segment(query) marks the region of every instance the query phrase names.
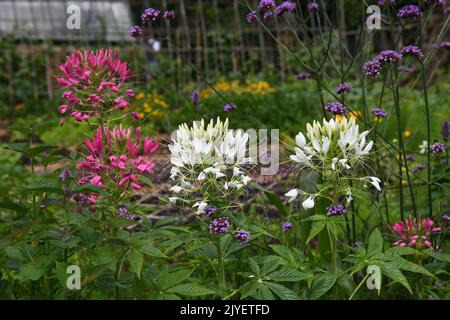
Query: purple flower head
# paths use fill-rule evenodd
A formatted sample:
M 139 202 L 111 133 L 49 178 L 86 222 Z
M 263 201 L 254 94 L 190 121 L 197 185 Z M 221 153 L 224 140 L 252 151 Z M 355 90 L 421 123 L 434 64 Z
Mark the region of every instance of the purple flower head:
M 58 230 L 60 233 L 65 234 L 69 233 L 71 229 L 69 226 L 62 226 L 64 227 L 60 227 Z
M 297 80 L 304 80 L 311 79 L 313 76 L 313 74 L 309 72 L 301 72 L 297 74 L 296 77 Z
M 417 165 L 413 167 L 412 172 L 416 174 L 423 170 L 427 167 L 425 164 L 417 164 Z
M 224 111 L 226 112 L 230 112 L 237 108 L 235 104 L 233 103 L 227 103 L 224 107 Z
M 263 16 L 263 19 L 266 20 L 267 20 L 273 17 L 273 12 L 271 11 L 266 11 Z
M 450 13 L 450 6 L 446 6 L 448 7 L 444 7 L 443 10 L 444 15 L 446 15 Z
M 437 7 L 438 6 L 445 7 L 446 4 L 446 0 L 424 0 L 424 3 L 429 6 L 429 5 L 433 5 L 431 4 L 435 3 Z
M 347 211 L 342 204 L 338 204 L 336 205 L 330 205 L 327 209 L 327 215 L 330 216 L 335 216 L 343 214 Z
M 450 49 L 450 41 L 444 41 L 442 42 L 441 42 L 439 46 L 442 48 L 449 49 Z
M 341 83 L 335 90 L 337 94 L 343 94 L 348 93 L 352 91 L 352 89 L 351 85 L 345 82 L 343 83 Z
M 431 152 L 435 154 L 440 153 L 444 153 L 446 150 L 445 145 L 437 142 L 435 143 L 431 146 Z
M 119 207 L 116 212 L 116 214 L 120 217 L 130 220 L 135 220 L 135 216 L 129 213 L 128 209 L 124 207 Z
M 411 55 L 416 57 L 417 59 L 422 60 L 424 57 L 424 55 L 422 51 L 419 47 L 412 45 L 407 45 L 401 50 L 401 54 L 406 55 Z
M 307 8 L 310 13 L 314 13 L 318 11 L 319 11 L 320 7 L 320 5 L 318 3 L 314 2 L 310 3 L 309 3 Z
M 392 5 L 396 5 L 396 0 L 378 0 L 377 5 L 380 7 L 384 7 L 390 2 Z
M 64 182 L 72 178 L 72 175 L 70 171 L 65 167 L 61 173 L 59 177 L 59 180 L 62 182 Z
M 129 32 L 128 32 L 131 37 L 135 37 L 135 38 L 141 35 L 142 33 L 142 31 L 140 27 L 136 25 L 132 26 L 129 30 Z
M 210 216 L 214 214 L 217 210 L 218 209 L 214 206 L 207 206 L 204 210 L 204 214 L 209 217 Z
M 348 112 L 347 108 L 341 103 L 339 102 L 330 102 L 325 105 L 325 110 L 329 112 L 333 113 L 333 115 L 346 115 Z
M 192 93 L 191 100 L 193 105 L 197 105 L 200 104 L 200 94 L 198 90 L 196 88 Z
M 449 126 L 450 126 L 449 122 L 447 120 L 443 122 L 441 133 L 444 141 L 448 141 L 449 136 L 450 134 L 450 130 Z
M 282 228 L 283 232 L 288 232 L 292 227 L 292 223 L 288 221 L 284 223 L 283 222 Z
M 240 241 L 242 245 L 247 244 L 249 240 L 249 232 L 246 231 L 241 229 L 235 233 L 235 239 L 239 240 Z
M 210 233 L 219 234 L 223 234 L 227 233 L 230 226 L 230 223 L 228 219 L 226 218 L 217 218 L 212 221 L 209 226 L 210 232 Z
M 374 78 L 376 78 L 379 76 L 382 69 L 382 66 L 380 62 L 378 59 L 374 59 L 376 60 L 369 61 L 364 64 L 363 69 L 364 72 L 366 76 Z
M 442 220 L 447 223 L 450 222 L 450 216 L 446 213 L 442 216 Z
M 419 7 L 416 5 L 407 5 L 399 9 L 398 13 L 397 11 L 397 16 L 400 18 L 415 20 L 421 16 L 422 14 Z
M 147 8 L 141 16 L 142 23 L 143 22 L 154 21 L 157 19 L 161 12 L 159 10 L 152 8 Z
M 417 159 L 413 156 L 415 155 L 408 154 L 407 156 L 406 154 L 406 161 L 411 162 L 415 161 Z
M 175 19 L 176 16 L 174 11 L 172 10 L 168 10 L 170 11 L 165 11 L 163 15 L 163 19 L 164 18 L 168 20 L 172 20 Z
M 252 23 L 256 20 L 257 16 L 257 15 L 256 11 L 252 11 L 248 13 L 246 17 L 248 23 Z
M 288 1 L 283 1 L 275 10 L 275 14 L 278 16 L 283 14 L 295 11 L 296 5 L 294 2 Z
M 399 53 L 393 50 L 385 50 L 380 52 L 377 59 L 382 63 L 398 62 L 401 61 L 402 57 L 403 56 Z
M 258 7 L 258 10 L 261 11 L 266 10 L 270 10 L 274 8 L 275 8 L 276 5 L 274 0 L 260 0 Z
M 378 117 L 383 118 L 385 118 L 387 116 L 387 112 L 382 108 L 378 107 L 376 107 L 371 110 L 372 114 L 373 114 Z

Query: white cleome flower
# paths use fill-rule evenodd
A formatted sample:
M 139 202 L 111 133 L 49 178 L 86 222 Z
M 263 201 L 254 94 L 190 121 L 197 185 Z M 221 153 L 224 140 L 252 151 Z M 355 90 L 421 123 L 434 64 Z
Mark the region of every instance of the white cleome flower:
M 364 177 L 363 180 L 367 181 L 373 185 L 377 190 L 381 192 L 381 188 L 380 186 L 381 180 L 379 178 L 372 176 L 366 176 L 368 177 Z
M 306 200 L 303 201 L 302 205 L 305 210 L 307 210 L 313 208 L 315 204 L 314 202 L 314 198 L 313 196 L 309 196 Z
M 195 208 L 197 207 L 197 209 L 196 214 L 198 215 L 204 213 L 205 208 L 208 206 L 208 203 L 203 201 L 199 202 L 197 202 L 191 207 Z
M 293 189 L 291 190 L 284 195 L 284 196 L 289 197 L 289 202 L 291 202 L 295 200 L 298 196 L 299 194 L 299 190 L 297 189 Z

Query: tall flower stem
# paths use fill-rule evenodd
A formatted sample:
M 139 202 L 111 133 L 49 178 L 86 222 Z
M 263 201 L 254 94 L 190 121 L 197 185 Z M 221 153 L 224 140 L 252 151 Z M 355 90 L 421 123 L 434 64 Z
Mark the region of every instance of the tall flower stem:
M 218 259 L 218 284 L 221 298 L 225 297 L 225 282 L 224 261 L 224 256 L 220 241 L 220 237 L 216 242 L 217 253 Z
M 425 65 L 421 61 L 421 68 L 423 89 L 426 115 L 427 131 L 427 188 L 428 196 L 429 216 L 431 217 L 433 212 L 432 203 L 431 180 L 431 126 L 429 106 L 428 99 L 427 89 L 427 85 L 425 73 Z
M 417 216 L 417 212 L 416 207 L 414 193 L 413 191 L 409 174 L 408 164 L 406 158 L 406 153 L 403 141 L 403 137 L 401 127 L 401 118 L 399 102 L 399 93 L 397 81 L 399 79 L 394 79 L 393 70 L 390 65 L 389 71 L 391 78 L 391 82 L 395 108 L 396 112 L 397 125 L 398 135 L 398 146 L 399 154 L 398 152 L 399 160 L 399 184 L 400 206 L 400 214 L 402 221 L 404 216 L 403 199 L 403 160 L 405 165 L 405 170 L 412 203 L 414 215 Z

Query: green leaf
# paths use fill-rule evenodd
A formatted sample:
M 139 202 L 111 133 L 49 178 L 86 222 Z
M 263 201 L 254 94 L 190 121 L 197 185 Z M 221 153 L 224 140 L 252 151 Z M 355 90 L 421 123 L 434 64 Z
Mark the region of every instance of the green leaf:
M 255 281 L 250 281 L 245 284 L 244 284 L 240 290 L 241 292 L 241 299 L 244 299 L 255 294 L 258 289 L 258 283 Z
M 374 229 L 372 233 L 370 235 L 368 241 L 368 256 L 372 256 L 378 253 L 382 252 L 383 247 L 383 243 L 384 241 L 382 236 L 379 230 L 378 229 Z
M 256 276 L 260 276 L 261 272 L 260 268 L 256 262 L 251 258 L 249 258 L 249 263 L 251 268 L 253 272 Z
M 139 248 L 137 249 L 140 251 L 144 254 L 153 257 L 164 258 L 168 258 L 168 256 L 161 252 L 158 248 L 147 245 Z
M 36 265 L 32 263 L 28 263 L 23 265 L 22 266 L 20 270 L 20 274 L 31 280 L 36 281 L 41 278 L 41 277 L 44 273 L 46 271 L 36 266 Z
M 99 240 L 100 236 L 98 232 L 94 229 L 89 227 L 82 227 L 80 230 L 80 236 L 82 240 L 83 241 L 89 244 L 93 244 L 97 242 Z
M 276 271 L 266 276 L 267 281 L 268 280 L 278 282 L 295 282 L 303 280 L 307 278 L 307 275 L 298 271 L 294 269 L 288 269 L 284 270 Z
M 54 182 L 44 181 L 39 181 L 41 182 L 32 183 L 28 185 L 21 187 L 25 190 L 30 191 L 49 192 L 49 193 L 64 194 L 64 192 L 62 188 L 58 183 Z
M 20 213 L 27 213 L 29 210 L 26 206 L 22 205 L 22 204 L 7 200 L 5 201 L 0 202 L 0 208 L 8 209 Z
M 439 253 L 431 251 L 427 251 L 426 253 L 430 256 L 434 258 L 439 261 L 448 262 L 450 262 L 450 253 Z
M 259 283 L 258 281 L 257 288 L 256 298 L 260 300 L 274 300 L 275 298 L 272 293 L 264 283 Z
M 386 249 L 385 255 L 391 257 L 401 256 L 405 255 L 418 254 L 421 253 L 415 249 L 408 247 L 393 247 L 387 250 Z
M 161 282 L 160 285 L 164 291 L 184 281 L 190 277 L 194 270 L 192 269 L 183 269 L 185 270 L 181 270 L 174 272 L 173 272 L 164 277 Z
M 423 267 L 417 264 L 415 264 L 398 256 L 398 257 L 395 258 L 394 263 L 397 266 L 401 269 L 412 272 L 417 273 L 423 274 L 430 277 L 434 278 L 433 274 Z
M 319 298 L 329 291 L 333 286 L 336 281 L 336 276 L 332 274 L 320 274 L 313 279 L 311 287 L 308 293 L 308 298 L 312 300 L 315 300 Z
M 130 270 L 135 273 L 140 278 L 141 271 L 143 266 L 143 254 L 137 250 L 133 249 L 127 253 L 127 257 L 130 264 Z
M 388 277 L 397 282 L 401 284 L 412 294 L 412 291 L 410 286 L 407 280 L 401 271 L 397 268 L 388 263 L 381 263 L 380 266 L 383 273 L 384 274 Z
M 313 215 L 305 218 L 300 221 L 304 222 L 311 221 L 315 222 L 320 221 L 324 221 L 326 220 L 326 216 L 317 214 L 318 215 Z
M 312 224 L 312 225 L 310 233 L 306 242 L 308 242 L 307 243 L 323 230 L 326 224 L 326 221 L 317 221 Z
M 278 284 L 269 282 L 264 282 L 265 285 L 281 299 L 284 300 L 296 300 L 300 299 L 298 295 L 293 291 L 290 289 Z
M 190 283 L 186 284 L 182 284 L 175 286 L 171 288 L 167 291 L 169 293 L 178 294 L 186 296 L 199 296 L 212 294 L 215 292 L 208 288 L 198 284 L 194 283 Z
M 25 258 L 22 252 L 19 247 L 15 246 L 8 246 L 3 249 L 8 257 L 16 260 L 23 261 L 25 260 Z

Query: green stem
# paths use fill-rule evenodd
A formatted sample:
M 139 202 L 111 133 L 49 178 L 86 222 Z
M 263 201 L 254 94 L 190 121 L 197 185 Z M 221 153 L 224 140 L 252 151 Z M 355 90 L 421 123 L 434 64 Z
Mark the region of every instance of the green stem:
M 426 113 L 427 131 L 427 185 L 428 197 L 429 215 L 431 218 L 433 209 L 432 206 L 431 177 L 431 126 L 429 106 L 428 100 L 427 87 L 426 79 L 425 74 L 425 67 L 423 63 L 421 63 L 422 78 L 424 97 Z
M 221 246 L 220 239 L 219 238 L 216 242 L 217 253 L 218 257 L 218 284 L 220 292 L 221 298 L 225 298 L 225 281 L 224 262 L 224 258 L 223 251 Z

